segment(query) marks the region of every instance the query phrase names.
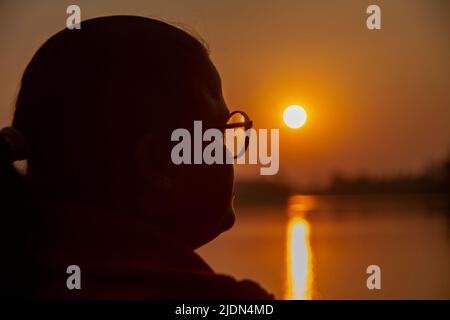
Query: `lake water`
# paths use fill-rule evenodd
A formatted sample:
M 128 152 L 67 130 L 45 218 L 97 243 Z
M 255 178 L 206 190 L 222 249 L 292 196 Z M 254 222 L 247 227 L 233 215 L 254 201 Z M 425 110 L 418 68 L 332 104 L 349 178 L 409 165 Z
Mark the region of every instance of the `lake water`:
M 255 280 L 279 299 L 450 299 L 450 213 L 448 209 L 448 198 L 444 196 L 397 195 L 393 196 L 293 196 L 285 206 L 249 206 L 236 208 L 237 220 L 234 227 L 209 244 L 199 249 L 198 253 L 218 272 L 232 275 L 239 279 L 248 278 Z M 381 268 L 381 290 L 368 290 L 367 285 L 367 268 L 372 264 Z

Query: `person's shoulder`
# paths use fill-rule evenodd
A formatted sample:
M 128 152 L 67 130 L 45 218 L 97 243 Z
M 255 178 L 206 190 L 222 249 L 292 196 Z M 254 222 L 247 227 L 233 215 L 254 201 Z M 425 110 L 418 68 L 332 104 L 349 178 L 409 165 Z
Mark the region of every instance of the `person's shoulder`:
M 228 300 L 274 300 L 275 296 L 267 291 L 258 283 L 248 279 L 242 280 L 237 280 L 230 275 L 217 274 L 213 272 L 193 271 L 188 272 L 177 270 L 146 273 L 144 277 L 139 277 L 139 292 L 148 298 L 159 299 L 171 299 Z
M 235 282 L 237 299 L 241 299 L 245 300 L 249 299 L 262 300 L 274 300 L 275 296 L 267 291 L 262 287 L 258 283 L 248 279 L 243 280 L 239 281 L 234 280 Z
M 275 299 L 274 295 L 265 290 L 261 285 L 254 281 L 246 279 L 244 280 L 237 280 L 231 276 L 219 274 L 210 274 L 206 276 L 197 276 L 197 287 L 202 292 L 209 294 L 203 298 L 214 299 L 250 300 L 271 300 Z

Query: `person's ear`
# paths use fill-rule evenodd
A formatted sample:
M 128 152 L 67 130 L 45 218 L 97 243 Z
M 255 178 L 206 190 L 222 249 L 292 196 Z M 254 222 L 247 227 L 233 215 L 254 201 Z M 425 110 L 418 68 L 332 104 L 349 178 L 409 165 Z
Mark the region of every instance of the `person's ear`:
M 167 165 L 165 162 L 166 157 L 162 154 L 164 149 L 159 139 L 153 135 L 147 134 L 140 139 L 136 147 L 135 154 L 135 160 L 137 165 L 138 173 L 144 180 L 152 184 L 160 186 L 166 185 L 168 183 L 167 170 Z

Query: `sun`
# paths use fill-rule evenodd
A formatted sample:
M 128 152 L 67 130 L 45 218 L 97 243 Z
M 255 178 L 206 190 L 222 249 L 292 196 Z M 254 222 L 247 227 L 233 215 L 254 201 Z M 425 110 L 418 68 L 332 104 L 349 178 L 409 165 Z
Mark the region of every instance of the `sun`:
M 302 127 L 305 123 L 307 119 L 307 115 L 305 110 L 303 107 L 296 105 L 292 105 L 288 107 L 284 111 L 283 115 L 283 119 L 285 123 L 288 127 L 296 129 Z

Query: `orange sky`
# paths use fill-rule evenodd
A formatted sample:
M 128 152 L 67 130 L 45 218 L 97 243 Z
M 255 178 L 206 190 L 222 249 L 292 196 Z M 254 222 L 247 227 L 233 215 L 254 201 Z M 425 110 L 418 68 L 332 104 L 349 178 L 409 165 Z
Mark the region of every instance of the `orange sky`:
M 450 153 L 450 0 L 343 1 L 294 0 L 290 1 L 238 0 L 215 1 L 207 0 L 162 0 L 92 1 L 81 0 L 74 2 L 81 7 L 82 19 L 110 14 L 134 14 L 160 18 L 186 26 L 200 34 L 209 44 L 213 60 L 222 76 L 225 96 L 230 108 L 246 110 L 260 128 L 280 128 L 280 176 L 297 183 L 321 183 L 333 172 L 338 171 L 354 175 L 366 172 L 377 175 L 415 172 L 431 162 L 438 160 Z M 71 1 L 43 1 L 1 0 L 0 8 L 0 126 L 8 125 L 21 74 L 32 55 L 49 36 L 65 27 L 66 9 Z M 308 111 L 308 121 L 303 128 L 295 130 L 286 128 L 282 122 L 282 111 L 288 104 L 300 104 Z M 370 31 L 365 27 L 366 7 L 370 4 L 379 4 L 382 11 L 382 30 Z M 240 167 L 237 173 L 241 176 L 256 174 L 260 171 Z

